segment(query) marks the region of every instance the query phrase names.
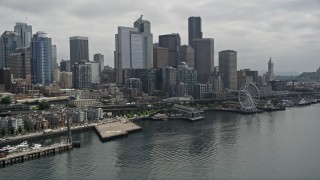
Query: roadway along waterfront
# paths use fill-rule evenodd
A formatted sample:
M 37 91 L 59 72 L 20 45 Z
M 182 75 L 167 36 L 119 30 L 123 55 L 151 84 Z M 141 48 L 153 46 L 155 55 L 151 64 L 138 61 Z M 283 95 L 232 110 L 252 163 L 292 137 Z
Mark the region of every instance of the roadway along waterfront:
M 101 143 L 99 138 L 94 131 L 87 131 L 73 134 L 73 140 L 81 142 L 81 148 L 75 149 L 71 152 L 63 153 L 58 156 L 50 156 L 0 169 L 1 178 L 10 179 L 122 179 L 259 179 L 320 179 L 320 119 L 320 103 L 308 106 L 288 108 L 284 111 L 270 112 L 248 115 L 225 112 L 206 112 L 204 120 L 191 123 L 177 120 L 171 121 L 137 121 L 137 124 L 143 128 L 142 132 L 132 134 L 128 137 L 104 143 Z M 34 141 L 46 145 L 60 142 L 60 137 L 56 137 L 45 140 Z

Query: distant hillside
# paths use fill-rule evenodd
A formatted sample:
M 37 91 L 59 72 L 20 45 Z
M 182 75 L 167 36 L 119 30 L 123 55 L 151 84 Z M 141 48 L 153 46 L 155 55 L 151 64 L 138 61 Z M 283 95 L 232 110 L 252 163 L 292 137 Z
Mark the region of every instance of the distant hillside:
M 296 77 L 296 80 L 300 81 L 309 82 L 320 82 L 320 74 L 316 72 L 303 72 L 303 73 Z

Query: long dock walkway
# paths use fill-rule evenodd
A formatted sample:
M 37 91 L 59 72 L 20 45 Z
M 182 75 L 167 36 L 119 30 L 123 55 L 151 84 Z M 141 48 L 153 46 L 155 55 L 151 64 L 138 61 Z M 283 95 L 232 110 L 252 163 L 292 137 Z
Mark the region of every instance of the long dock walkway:
M 143 129 L 139 126 L 131 122 L 113 122 L 115 123 L 100 124 L 95 126 L 94 128 L 101 141 L 108 141 L 113 140 L 117 138 L 124 137 L 128 135 L 128 133 L 130 133 L 142 130 Z
M 8 165 L 14 165 L 12 164 L 22 163 L 26 160 L 29 160 L 38 159 L 42 156 L 56 155 L 54 154 L 58 153 L 60 154 L 60 153 L 71 150 L 73 149 L 72 144 L 55 144 L 50 146 L 41 148 L 12 154 L 10 154 L 3 158 L 0 158 L 0 168 L 4 168 Z

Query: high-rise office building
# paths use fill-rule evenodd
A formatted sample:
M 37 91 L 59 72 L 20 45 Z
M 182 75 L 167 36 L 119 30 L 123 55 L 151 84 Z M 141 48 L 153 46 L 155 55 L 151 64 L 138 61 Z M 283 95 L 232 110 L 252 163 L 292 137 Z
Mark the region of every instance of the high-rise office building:
M 21 47 L 30 47 L 31 40 L 32 36 L 32 27 L 31 25 L 27 25 L 26 23 L 17 22 L 15 26 L 14 27 L 14 31 L 18 33 L 20 35 Z
M 73 87 L 77 89 L 88 88 L 92 87 L 92 71 L 91 64 L 86 63 L 85 60 L 75 63 L 73 67 L 73 74 L 72 72 L 73 80 Z
M 269 81 L 273 81 L 274 79 L 274 64 L 271 60 L 271 56 L 268 63 L 268 71 L 269 77 Z
M 94 55 L 94 61 L 98 63 L 99 63 L 99 72 L 102 72 L 104 68 L 104 55 L 103 55 L 99 53 L 95 54 Z
M 59 73 L 59 78 L 60 82 L 59 83 L 61 88 L 72 88 L 73 83 L 72 82 L 73 78 L 72 80 L 72 72 L 63 72 L 65 71 Z
M 14 53 L 16 49 L 22 46 L 21 43 L 20 35 L 16 32 L 12 31 L 6 31 L 1 35 L 0 42 L 0 68 L 6 68 L 7 66 L 8 56 L 12 53 Z
M 25 48 L 27 47 L 23 48 L 20 48 L 16 49 L 15 53 L 10 54 L 8 58 L 8 68 L 10 68 L 11 73 L 14 79 L 25 79 L 26 83 L 31 83 L 31 68 L 30 61 L 31 63 L 30 54 L 30 48 Z
M 142 19 L 142 15 L 139 19 L 134 22 L 134 26 L 136 29 L 137 27 L 139 32 L 142 36 L 143 49 L 143 68 L 145 69 L 149 69 L 153 67 L 153 35 L 151 32 L 151 26 L 149 21 L 145 20 Z
M 143 55 L 142 48 L 143 50 L 142 43 L 142 36 L 138 33 L 138 29 L 136 28 L 124 27 L 118 27 L 118 34 L 115 35 L 115 48 L 114 57 L 116 73 L 116 82 L 119 84 L 124 84 L 125 80 L 122 75 L 122 69 L 141 68 L 143 67 Z
M 188 94 L 193 96 L 194 94 L 194 85 L 197 84 L 197 71 L 193 68 L 188 66 L 188 64 L 184 62 L 181 62 L 178 66 L 177 71 L 177 75 L 176 80 L 177 78 L 177 83 L 183 83 L 187 85 Z
M 91 83 L 94 84 L 100 84 L 100 75 L 99 68 L 100 64 L 98 62 L 94 62 L 90 61 L 92 62 L 87 62 L 84 64 L 90 64 L 91 66 Z
M 76 36 L 72 37 L 70 37 L 70 59 L 71 65 L 74 65 L 77 61 L 78 63 L 83 60 L 84 60 L 88 62 L 89 60 L 89 52 L 88 37 Z
M 174 68 L 170 66 L 163 68 L 164 73 L 163 74 L 163 84 L 164 90 L 167 96 L 174 96 L 175 94 L 175 90 L 176 80 L 177 72 L 176 68 Z
M 179 49 L 181 45 L 181 39 L 179 34 L 169 34 L 165 35 L 160 35 L 159 38 L 159 47 L 161 47 L 168 48 L 169 52 L 169 56 L 168 61 L 169 66 L 176 67 L 178 66 L 180 58 L 179 57 Z
M 31 41 L 30 51 L 31 55 L 31 59 L 32 79 L 32 83 L 35 84 L 48 84 L 52 82 L 53 75 L 52 72 L 52 43 L 51 38 L 48 37 L 47 33 L 43 32 L 37 32 L 33 37 Z
M 62 60 L 60 63 L 60 71 L 63 72 L 61 71 L 70 72 L 73 71 L 71 69 L 71 65 L 70 60 Z
M 201 17 L 189 17 L 188 20 L 188 37 L 189 45 L 192 45 L 192 40 L 195 39 L 200 39 L 202 38 L 201 23 Z
M 167 66 L 169 66 L 168 61 L 169 56 L 169 52 L 168 48 L 160 47 L 159 48 L 158 44 L 155 44 L 153 47 L 153 67 L 156 68 L 163 68 Z
M 57 62 L 57 49 L 56 45 L 52 45 L 52 73 L 54 73 L 55 69 L 59 68 L 58 67 Z
M 192 44 L 193 49 L 194 47 L 194 66 L 198 73 L 198 83 L 208 83 L 209 77 L 214 68 L 214 39 L 212 38 L 204 38 L 202 39 L 193 39 Z
M 180 53 L 179 57 L 180 57 L 179 63 L 184 62 L 186 62 L 190 67 L 194 67 L 194 48 L 193 50 L 192 46 L 188 45 L 182 45 L 180 48 L 179 54 Z
M 11 89 L 11 73 L 9 68 L 0 68 L 0 90 L 0 92 L 2 88 L 1 87 L 5 86 L 4 87 L 3 90 L 8 91 Z
M 225 88 L 233 90 L 237 90 L 237 52 L 233 50 L 224 50 L 219 52 L 219 70 L 222 74 L 222 80 L 224 87 Z

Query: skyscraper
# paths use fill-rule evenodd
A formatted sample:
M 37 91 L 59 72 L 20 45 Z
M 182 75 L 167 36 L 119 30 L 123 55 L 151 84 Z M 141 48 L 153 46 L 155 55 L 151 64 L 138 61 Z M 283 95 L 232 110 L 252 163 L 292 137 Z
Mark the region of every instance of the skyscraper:
M 70 37 L 70 59 L 71 65 L 74 65 L 77 61 L 78 63 L 83 60 L 84 60 L 88 62 L 89 60 L 89 52 L 88 37 L 76 36 L 72 37 Z
M 153 51 L 153 67 L 156 68 L 163 68 L 167 66 L 169 66 L 168 61 L 169 56 L 169 52 L 168 48 L 160 47 L 158 47 L 158 44 L 154 44 Z
M 219 52 L 219 70 L 222 74 L 222 80 L 224 87 L 233 90 L 237 90 L 237 52 L 232 50 L 224 50 Z
M 32 80 L 33 84 L 47 84 L 51 83 L 52 79 L 52 43 L 51 38 L 48 37 L 47 33 L 43 32 L 37 32 L 33 37 L 31 40 L 31 44 L 30 48 L 31 54 L 31 62 L 32 76 Z
M 52 73 L 54 73 L 55 69 L 59 68 L 57 66 L 57 49 L 56 45 L 52 45 Z
M 103 55 L 99 53 L 95 54 L 94 55 L 94 61 L 98 63 L 99 63 L 99 72 L 102 72 L 104 68 L 104 55 Z
M 60 63 L 60 71 L 63 72 L 63 71 L 67 72 L 71 72 L 72 70 L 71 69 L 71 65 L 70 60 L 62 60 Z
M 189 45 L 192 45 L 192 41 L 193 39 L 197 39 L 202 38 L 201 25 L 201 17 L 189 17 L 188 20 L 188 35 Z
M 169 34 L 165 35 L 160 35 L 159 38 L 159 47 L 161 47 L 168 48 L 169 52 L 169 57 L 168 62 L 169 66 L 176 67 L 178 66 L 180 58 L 179 57 L 179 49 L 181 45 L 181 39 L 179 34 Z
M 32 36 L 32 27 L 31 25 L 27 25 L 26 23 L 17 22 L 15 26 L 14 27 L 14 31 L 18 33 L 20 35 L 20 39 L 22 47 L 30 47 L 30 44 Z
M 208 83 L 209 77 L 211 73 L 214 69 L 214 39 L 212 38 L 204 38 L 202 39 L 193 39 L 192 44 L 192 45 L 194 49 L 194 66 L 198 73 L 198 82 L 201 83 Z
M 20 36 L 17 32 L 11 31 L 6 31 L 1 35 L 0 42 L 0 68 L 5 68 L 7 67 L 7 63 L 8 57 L 11 53 L 14 53 L 17 48 L 21 47 L 21 41 Z
M 273 81 L 274 79 L 274 64 L 271 60 L 271 56 L 270 59 L 268 63 L 268 69 L 269 81 Z
M 193 50 L 192 46 L 188 45 L 182 45 L 180 48 L 180 52 L 178 53 L 180 53 L 179 57 L 180 57 L 179 63 L 184 62 L 186 62 L 190 67 L 194 67 L 194 48 Z
M 194 94 L 194 85 L 198 84 L 197 83 L 197 71 L 193 68 L 188 66 L 188 64 L 184 62 L 182 62 L 178 65 L 177 72 L 177 83 L 183 83 L 187 85 L 187 90 L 188 94 L 193 96 Z
M 92 86 L 92 73 L 91 64 L 87 64 L 84 60 L 77 63 L 75 63 L 73 67 L 73 71 L 72 75 L 73 79 L 73 87 L 77 89 L 88 88 Z
M 153 35 L 151 32 L 151 26 L 149 21 L 145 20 L 142 19 L 142 14 L 141 16 L 138 20 L 134 22 L 134 26 L 136 29 L 137 27 L 139 32 L 142 36 L 143 50 L 143 68 L 145 69 L 149 69 L 153 67 Z
M 11 74 L 12 74 L 14 79 L 25 79 L 27 83 L 31 83 L 31 72 L 30 61 L 31 63 L 30 54 L 30 48 L 20 48 L 16 49 L 15 53 L 10 54 L 8 58 L 8 68 L 10 68 Z

